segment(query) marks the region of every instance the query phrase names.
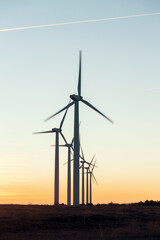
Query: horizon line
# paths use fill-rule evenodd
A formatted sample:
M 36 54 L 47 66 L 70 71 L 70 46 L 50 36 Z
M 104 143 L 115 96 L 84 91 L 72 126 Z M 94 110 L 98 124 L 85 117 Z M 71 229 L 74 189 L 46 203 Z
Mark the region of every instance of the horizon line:
M 41 25 L 28 26 L 22 27 L 16 27 L 12 28 L 0 29 L 0 32 L 4 32 L 11 31 L 21 30 L 37 28 L 41 28 L 57 26 L 68 25 L 84 23 L 99 22 L 114 20 L 123 19 L 132 18 L 148 16 L 156 15 L 160 15 L 160 12 L 156 12 L 158 13 L 151 13 L 141 14 L 125 16 L 115 17 L 99 19 L 86 20 L 76 21 L 67 22 L 57 23 Z

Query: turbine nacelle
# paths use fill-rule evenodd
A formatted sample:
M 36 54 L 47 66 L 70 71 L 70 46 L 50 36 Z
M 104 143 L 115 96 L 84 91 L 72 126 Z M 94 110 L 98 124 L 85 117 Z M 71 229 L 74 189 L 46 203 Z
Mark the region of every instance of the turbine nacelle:
M 59 128 L 52 128 L 52 131 L 55 132 L 60 132 L 63 131 Z
M 72 144 L 67 144 L 69 143 L 65 144 L 66 147 L 72 147 Z
M 83 97 L 82 96 L 73 94 L 74 95 L 70 95 L 70 98 L 74 101 L 81 101 Z

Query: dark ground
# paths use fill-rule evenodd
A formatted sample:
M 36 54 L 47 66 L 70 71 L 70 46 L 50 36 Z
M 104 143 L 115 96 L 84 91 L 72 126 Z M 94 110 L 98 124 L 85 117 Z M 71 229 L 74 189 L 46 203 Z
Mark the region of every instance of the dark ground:
M 118 240 L 140 239 L 149 240 L 160 240 L 160 206 L 158 205 L 136 204 L 126 205 L 111 204 L 107 205 L 85 206 L 73 207 L 69 207 L 61 205 L 60 206 L 38 205 L 0 205 L 0 240 L 73 240 Z

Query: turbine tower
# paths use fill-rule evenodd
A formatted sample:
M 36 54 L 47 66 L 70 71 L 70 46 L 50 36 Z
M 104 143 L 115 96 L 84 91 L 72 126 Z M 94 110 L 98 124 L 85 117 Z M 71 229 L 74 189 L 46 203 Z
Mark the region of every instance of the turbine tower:
M 69 108 L 67 108 L 60 124 L 59 128 L 53 128 L 49 131 L 37 132 L 32 133 L 35 134 L 40 134 L 51 133 L 55 133 L 55 174 L 54 191 L 54 205 L 58 205 L 59 203 L 59 134 L 61 134 L 61 135 L 65 142 L 65 140 L 64 136 L 62 132 L 62 128 L 68 109 Z
M 83 161 L 81 161 L 82 165 L 81 168 L 82 166 L 82 204 L 84 204 L 84 162 L 85 164 L 84 154 L 81 146 L 82 158 L 83 156 Z
M 83 98 L 81 95 L 81 52 L 80 50 L 79 59 L 79 67 L 78 86 L 78 94 L 76 95 L 77 94 L 70 95 L 70 97 L 73 101 L 56 113 L 51 116 L 44 121 L 46 121 L 50 119 L 66 109 L 74 105 L 74 153 L 73 180 L 73 205 L 77 206 L 78 204 L 79 206 L 79 151 L 80 153 L 79 144 L 80 146 L 79 139 L 79 101 L 83 102 L 85 104 L 97 112 L 108 120 L 112 123 L 113 123 L 113 121 L 101 112 L 87 101 L 83 99 Z

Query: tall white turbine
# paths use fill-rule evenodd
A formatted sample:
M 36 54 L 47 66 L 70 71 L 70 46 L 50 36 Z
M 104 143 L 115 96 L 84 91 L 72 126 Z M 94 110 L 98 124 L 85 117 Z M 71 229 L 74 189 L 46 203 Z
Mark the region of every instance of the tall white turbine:
M 67 113 L 68 108 L 67 108 L 60 124 L 59 128 L 53 128 L 49 131 L 38 132 L 34 132 L 33 134 L 37 134 L 50 133 L 55 133 L 55 174 L 54 191 L 54 204 L 57 205 L 59 204 L 59 132 L 64 140 L 65 142 L 64 134 L 63 136 L 62 129 L 63 123 Z
M 100 114 L 112 123 L 113 123 L 113 121 L 101 112 L 87 101 L 83 99 L 83 98 L 81 95 L 81 52 L 80 50 L 79 61 L 79 68 L 78 87 L 78 95 L 72 94 L 74 95 L 70 95 L 70 97 L 73 101 L 69 104 L 56 113 L 51 116 L 44 121 L 46 121 L 50 119 L 66 109 L 73 105 L 75 106 L 74 113 L 74 157 L 73 176 L 73 205 L 79 205 L 79 144 L 80 146 L 79 141 L 79 101 L 83 102 L 85 104 Z

